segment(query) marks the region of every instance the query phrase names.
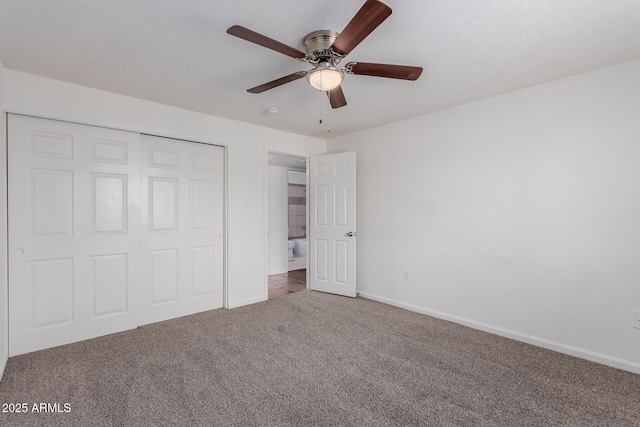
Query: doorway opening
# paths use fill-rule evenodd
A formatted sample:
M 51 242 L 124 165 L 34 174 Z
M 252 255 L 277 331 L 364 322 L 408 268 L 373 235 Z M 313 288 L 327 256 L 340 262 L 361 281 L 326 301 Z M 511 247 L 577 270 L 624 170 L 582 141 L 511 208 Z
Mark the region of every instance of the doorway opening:
M 268 299 L 275 298 L 301 291 L 307 288 L 306 274 L 308 261 L 307 240 L 307 172 L 306 158 L 269 152 L 268 157 L 268 261 L 267 265 L 268 283 Z

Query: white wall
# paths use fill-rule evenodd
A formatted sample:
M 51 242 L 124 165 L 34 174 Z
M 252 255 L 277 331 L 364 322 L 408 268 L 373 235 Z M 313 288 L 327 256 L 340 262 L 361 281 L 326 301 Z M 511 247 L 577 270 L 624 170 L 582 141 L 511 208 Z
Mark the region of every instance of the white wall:
M 304 156 L 324 153 L 326 145 L 324 141 L 154 103 L 5 69 L 4 78 L 5 109 L 11 112 L 146 133 L 156 135 L 216 144 L 227 146 L 227 256 L 228 303 L 231 308 L 266 299 L 265 285 L 266 269 L 265 212 L 267 199 L 265 194 L 266 158 L 267 149 L 285 153 L 289 152 Z M 0 176 L 6 173 L 4 164 Z
M 328 152 L 357 152 L 358 289 L 363 295 L 640 373 L 640 329 L 632 328 L 632 310 L 640 310 L 640 99 L 640 59 L 328 141 Z M 402 283 L 402 270 L 411 272 L 411 284 Z
M 307 185 L 306 184 L 306 172 L 290 171 L 288 173 L 288 183 L 293 184 Z
M 269 219 L 268 232 L 268 275 L 287 273 L 288 264 L 287 249 L 287 234 L 288 197 L 287 168 L 281 166 L 269 165 L 268 170 L 268 187 L 269 208 L 268 215 Z
M 7 237 L 6 180 L 6 117 L 4 111 L 4 92 L 3 88 L 4 74 L 4 68 L 0 59 L 0 170 L 0 202 L 0 381 L 2 378 L 8 357 L 8 300 L 7 277 Z

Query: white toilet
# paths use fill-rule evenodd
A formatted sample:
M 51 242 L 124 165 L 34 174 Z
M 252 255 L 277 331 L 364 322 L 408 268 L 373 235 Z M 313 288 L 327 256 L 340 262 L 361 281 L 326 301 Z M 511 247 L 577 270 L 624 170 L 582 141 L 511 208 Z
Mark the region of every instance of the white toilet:
M 295 244 L 293 250 L 294 257 L 295 256 L 305 256 L 307 253 L 307 242 L 306 238 L 301 238 L 303 239 L 294 239 L 293 241 Z
M 294 250 L 295 245 L 295 241 L 291 240 L 288 240 L 288 245 L 287 243 L 288 251 L 288 257 L 290 258 L 294 257 L 293 248 Z

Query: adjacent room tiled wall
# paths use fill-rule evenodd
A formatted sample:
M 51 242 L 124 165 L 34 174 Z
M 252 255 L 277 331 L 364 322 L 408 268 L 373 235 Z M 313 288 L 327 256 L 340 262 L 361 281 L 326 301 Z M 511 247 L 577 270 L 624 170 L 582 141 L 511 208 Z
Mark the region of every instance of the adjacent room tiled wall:
M 289 205 L 288 209 L 289 227 L 288 239 L 301 238 L 306 238 L 306 186 L 299 184 L 290 184 L 288 186 L 288 201 Z

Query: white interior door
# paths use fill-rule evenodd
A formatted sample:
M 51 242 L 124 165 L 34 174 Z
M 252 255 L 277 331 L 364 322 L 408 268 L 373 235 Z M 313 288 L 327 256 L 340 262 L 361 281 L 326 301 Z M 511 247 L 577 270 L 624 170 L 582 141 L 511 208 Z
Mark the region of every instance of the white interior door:
M 143 276 L 144 306 L 142 323 L 150 323 L 223 306 L 223 259 L 222 255 L 223 241 L 223 183 L 222 178 L 223 160 L 223 148 L 204 144 L 188 143 L 172 139 L 142 135 L 142 159 L 141 176 L 142 204 L 143 254 L 141 262 Z
M 134 212 L 139 201 L 135 191 L 139 186 L 139 134 L 18 116 L 10 115 L 8 126 L 9 303 L 9 355 L 15 355 L 89 338 L 135 327 L 133 316 L 137 309 L 132 286 L 140 277 L 135 261 L 130 258 L 135 252 L 135 235 L 131 232 L 139 227 Z
M 142 144 L 140 134 L 9 114 L 8 133 L 9 278 L 9 351 L 11 356 L 134 328 L 140 325 L 222 306 L 222 176 L 222 148 L 178 141 L 149 144 L 146 135 Z
M 315 157 L 310 158 L 309 187 L 310 226 L 309 233 L 309 289 L 353 297 L 356 297 L 356 183 L 355 152 L 349 152 Z

